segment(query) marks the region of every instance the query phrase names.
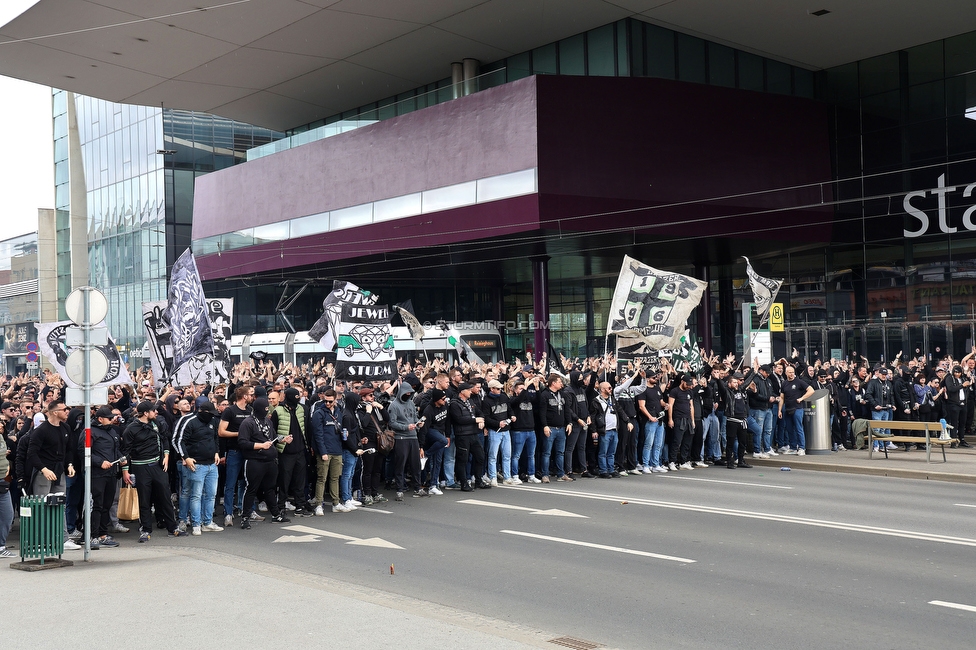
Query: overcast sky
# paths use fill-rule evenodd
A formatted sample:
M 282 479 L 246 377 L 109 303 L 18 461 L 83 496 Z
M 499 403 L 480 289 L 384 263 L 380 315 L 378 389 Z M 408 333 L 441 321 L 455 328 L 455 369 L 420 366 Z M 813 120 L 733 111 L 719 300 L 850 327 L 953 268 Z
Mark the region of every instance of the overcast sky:
M 21 81 L 0 76 L 0 191 L 0 240 L 37 230 L 37 209 L 54 207 L 54 190 L 51 89 Z M 37 0 L 0 0 L 0 27 L 34 4 Z M 0 72 L 2 72 L 2 50 L 0 50 Z

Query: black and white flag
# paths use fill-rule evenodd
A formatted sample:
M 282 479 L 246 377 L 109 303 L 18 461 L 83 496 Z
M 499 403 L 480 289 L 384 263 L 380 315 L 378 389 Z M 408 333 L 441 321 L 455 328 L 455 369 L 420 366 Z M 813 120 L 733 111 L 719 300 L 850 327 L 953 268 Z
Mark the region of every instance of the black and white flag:
M 339 323 L 341 318 L 343 304 L 364 305 L 372 305 L 377 302 L 378 296 L 360 288 L 351 282 L 335 280 L 332 292 L 323 300 L 323 313 L 309 331 L 309 336 L 320 343 L 327 350 L 332 351 L 337 344 Z
M 401 303 L 396 304 L 392 307 L 401 317 L 404 323 L 408 329 L 412 337 L 416 342 L 420 342 L 424 335 L 424 329 L 420 322 L 415 316 L 411 298 Z
M 397 365 L 390 320 L 389 308 L 385 305 L 368 305 L 345 302 L 341 306 L 341 313 L 337 328 L 336 371 L 335 379 L 354 380 L 370 380 L 395 379 L 397 375 Z
M 167 305 L 166 301 L 142 302 L 146 342 L 156 387 L 160 388 L 171 382 L 175 386 L 187 386 L 191 384 L 218 384 L 229 380 L 233 366 L 233 361 L 230 355 L 234 298 L 209 298 L 207 302 L 210 321 L 213 328 L 214 347 L 212 355 L 208 353 L 196 355 L 180 365 L 174 367 L 171 332 L 163 317 Z
M 753 269 L 751 263 L 747 257 L 743 256 L 747 264 L 747 273 L 752 291 L 754 296 L 754 301 L 758 315 L 761 321 L 764 321 L 772 305 L 784 280 L 778 279 L 766 278 L 757 274 Z
M 641 339 L 652 349 L 672 349 L 680 347 L 688 317 L 700 301 L 707 283 L 678 273 L 658 270 L 625 255 L 612 300 L 606 335 L 617 334 Z
M 208 307 L 204 294 L 198 270 L 191 250 L 187 249 L 173 266 L 170 279 L 167 304 L 163 319 L 170 331 L 173 354 L 173 367 L 177 368 L 190 359 L 198 355 L 213 355 L 214 340 Z
M 75 325 L 70 320 L 50 323 L 36 323 L 38 349 L 63 379 L 69 388 L 82 388 L 69 378 L 65 369 L 65 363 L 72 350 L 68 348 L 66 341 L 68 328 Z M 132 384 L 131 378 L 119 353 L 114 340 L 109 334 L 107 345 L 97 347 L 104 355 L 108 363 L 106 372 L 103 377 L 93 378 L 96 386 L 107 386 L 115 384 Z M 104 321 L 97 327 L 105 327 Z

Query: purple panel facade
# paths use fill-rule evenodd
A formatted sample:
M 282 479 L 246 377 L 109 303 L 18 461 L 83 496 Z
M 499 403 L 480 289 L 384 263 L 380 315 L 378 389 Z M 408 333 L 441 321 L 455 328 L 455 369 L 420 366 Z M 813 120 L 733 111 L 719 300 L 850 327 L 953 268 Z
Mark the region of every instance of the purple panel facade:
M 396 251 L 454 244 L 484 238 L 486 224 L 491 226 L 491 238 L 539 229 L 538 195 L 533 194 L 440 212 L 311 236 L 197 257 L 196 262 L 203 280 L 213 280 L 348 259 Z
M 539 187 L 543 221 L 549 227 L 581 231 L 626 227 L 669 236 L 746 236 L 773 239 L 830 240 L 833 209 L 819 204 L 832 201 L 827 107 L 813 100 L 657 79 L 557 77 L 539 77 Z M 813 183 L 824 183 L 822 194 L 820 186 L 788 189 Z
M 192 235 L 195 240 L 240 229 L 263 225 L 478 179 L 537 167 L 536 77 L 531 77 L 364 127 L 199 177 L 195 186 Z

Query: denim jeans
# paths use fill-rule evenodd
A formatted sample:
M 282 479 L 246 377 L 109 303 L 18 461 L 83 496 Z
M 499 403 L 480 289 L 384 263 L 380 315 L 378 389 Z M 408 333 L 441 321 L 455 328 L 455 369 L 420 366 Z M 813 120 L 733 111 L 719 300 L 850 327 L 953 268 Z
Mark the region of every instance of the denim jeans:
M 749 409 L 749 415 L 747 421 L 748 430 L 753 434 L 753 447 L 756 453 L 767 452 L 771 449 L 772 421 L 773 416 L 771 410 L 755 409 Z
M 703 435 L 705 439 L 706 454 L 706 458 L 714 460 L 718 459 L 722 457 L 722 448 L 720 440 L 721 430 L 720 424 L 716 414 L 713 412 L 703 419 Z
M 513 443 L 513 449 L 511 457 L 511 476 L 518 476 L 519 472 L 519 463 L 524 448 L 527 457 L 527 473 L 531 478 L 535 473 L 535 457 L 536 439 L 534 431 L 512 431 Z
M 618 438 L 616 429 L 609 429 L 599 440 L 597 462 L 600 474 L 610 474 L 614 472 L 614 461 Z
M 662 420 L 655 422 L 647 422 L 645 425 L 645 436 L 644 445 L 642 451 L 642 465 L 645 467 L 658 467 L 661 463 L 661 454 L 664 441 L 664 426 Z
M 892 411 L 889 409 L 883 409 L 879 411 L 875 410 L 871 410 L 871 420 L 882 421 L 890 421 L 892 418 Z M 876 432 L 885 435 L 890 433 L 890 429 L 880 429 Z
M 487 462 L 487 473 L 490 479 L 496 479 L 497 475 L 497 457 L 500 449 L 502 456 L 502 478 L 507 479 L 511 478 L 511 464 L 512 446 L 510 432 L 507 430 L 489 430 L 489 444 Z
M 180 492 L 178 496 L 178 521 L 188 521 L 189 515 L 190 491 L 191 493 L 189 475 L 193 473 L 180 462 L 177 466 L 177 471 L 180 482 Z
M 357 463 L 358 458 L 355 453 L 343 449 L 342 456 L 343 461 L 339 487 L 340 497 L 340 501 L 344 503 L 352 498 L 352 479 Z
M 0 494 L 0 547 L 5 547 L 7 538 L 12 525 L 13 517 L 12 494 L 9 490 L 6 494 Z
M 212 523 L 218 476 L 218 468 L 216 464 L 197 464 L 194 472 L 184 466 L 180 466 L 184 481 L 189 491 L 189 516 L 191 525 L 195 527 Z
M 445 478 L 446 485 L 450 486 L 455 484 L 455 470 L 456 448 L 455 439 L 451 437 L 451 444 L 444 450 L 443 459 L 443 474 Z
M 239 451 L 228 449 L 225 458 L 225 466 L 226 470 L 223 500 L 225 515 L 233 515 L 235 509 L 240 511 L 243 507 L 244 479 L 242 470 L 243 464 L 243 459 Z
M 564 427 L 550 427 L 550 435 L 545 438 L 540 471 L 543 476 L 549 476 L 550 457 L 554 454 L 557 477 L 561 477 L 565 474 L 564 469 L 564 454 L 567 435 Z
M 791 447 L 796 450 L 805 449 L 805 434 L 803 424 L 804 409 L 798 407 L 792 415 L 784 414 L 784 419 L 787 419 L 787 427 Z
M 434 441 L 425 452 L 425 456 L 427 459 L 425 470 L 430 478 L 422 485 L 429 486 L 436 486 L 439 481 L 439 477 L 445 453 L 445 448 L 449 440 L 440 432 L 431 428 L 427 434 L 427 441 Z

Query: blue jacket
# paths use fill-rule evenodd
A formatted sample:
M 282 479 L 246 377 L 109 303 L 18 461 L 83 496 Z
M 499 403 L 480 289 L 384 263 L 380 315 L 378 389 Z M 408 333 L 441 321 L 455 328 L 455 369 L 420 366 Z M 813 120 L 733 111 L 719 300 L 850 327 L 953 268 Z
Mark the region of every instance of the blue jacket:
M 341 427 L 341 410 L 335 406 L 331 410 L 320 404 L 314 411 L 311 422 L 314 446 L 318 457 L 325 455 L 342 455 Z

